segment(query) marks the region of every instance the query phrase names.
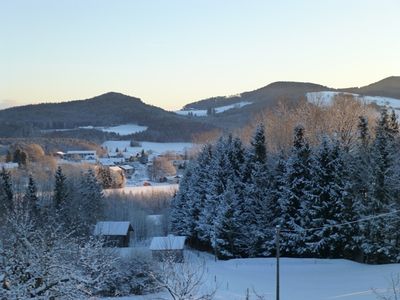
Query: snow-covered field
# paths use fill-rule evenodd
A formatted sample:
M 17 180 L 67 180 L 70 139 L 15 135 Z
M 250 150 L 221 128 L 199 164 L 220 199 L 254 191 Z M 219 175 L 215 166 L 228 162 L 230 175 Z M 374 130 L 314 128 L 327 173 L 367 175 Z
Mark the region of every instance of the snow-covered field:
M 79 128 L 88 129 L 96 129 L 105 132 L 115 133 L 123 136 L 124 135 L 128 135 L 140 132 L 147 130 L 148 126 L 142 126 L 134 124 L 123 124 L 125 125 L 121 125 L 110 127 L 97 127 L 89 126 L 81 127 Z
M 367 103 L 375 103 L 378 105 L 382 106 L 386 105 L 394 109 L 400 109 L 400 99 L 376 96 L 364 96 L 356 94 L 349 93 L 345 93 L 329 91 L 324 91 L 320 92 L 311 92 L 306 94 L 308 101 L 312 103 L 316 103 L 324 105 L 329 105 L 332 101 L 336 95 L 341 94 L 353 95 L 357 99 L 364 101 Z
M 152 142 L 140 141 L 141 146 L 135 147 L 130 147 L 130 140 L 123 140 L 121 141 L 107 141 L 102 144 L 102 146 L 107 148 L 109 152 L 114 152 L 118 147 L 118 150 L 123 151 L 126 147 L 127 153 L 135 154 L 139 153 L 143 150 L 150 153 L 150 157 L 158 155 L 169 151 L 174 152 L 181 154 L 193 147 L 194 144 L 190 143 L 162 143 Z
M 54 129 L 42 130 L 42 132 L 56 132 L 71 131 L 79 129 L 94 129 L 106 132 L 119 134 L 119 135 L 123 136 L 145 131 L 149 127 L 145 126 L 142 126 L 134 124 L 123 124 L 125 125 L 121 125 L 110 127 L 102 127 L 86 126 L 82 126 L 77 128 L 63 129 Z
M 215 112 L 217 113 L 221 113 L 234 108 L 240 108 L 247 105 L 251 104 L 252 102 L 243 101 L 234 104 L 218 107 L 215 108 Z M 174 112 L 180 115 L 187 115 L 190 113 L 191 113 L 195 116 L 201 117 L 203 116 L 207 116 L 207 110 L 198 110 L 192 109 L 194 110 L 182 110 L 176 111 Z
M 344 300 L 377 300 L 376 296 L 371 289 L 376 289 L 380 292 L 385 291 L 389 284 L 388 280 L 392 274 L 400 272 L 400 264 L 382 265 L 365 265 L 346 260 L 281 258 L 280 300 L 331 300 L 335 299 Z M 227 261 L 214 261 L 211 255 L 200 254 L 206 258 L 206 281 L 209 286 L 213 286 L 216 279 L 218 287 L 216 299 L 235 300 L 244 300 L 248 288 L 251 296 L 253 289 L 267 300 L 275 299 L 275 258 L 236 259 Z M 123 299 L 157 299 L 158 295 L 128 297 Z M 168 299 L 165 293 L 164 299 Z

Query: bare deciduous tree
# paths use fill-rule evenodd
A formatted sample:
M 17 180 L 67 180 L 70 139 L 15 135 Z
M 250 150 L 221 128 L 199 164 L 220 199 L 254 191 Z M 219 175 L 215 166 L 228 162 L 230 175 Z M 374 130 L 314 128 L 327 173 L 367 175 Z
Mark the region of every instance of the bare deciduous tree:
M 169 257 L 164 256 L 162 261 L 158 263 L 156 273 L 152 272 L 150 275 L 154 280 L 159 288 L 163 290 L 166 290 L 173 300 L 213 300 L 217 289 L 216 286 L 211 288 L 206 285 L 205 278 L 206 266 L 204 261 L 186 261 L 179 263 L 175 262 L 175 257 L 172 255 Z

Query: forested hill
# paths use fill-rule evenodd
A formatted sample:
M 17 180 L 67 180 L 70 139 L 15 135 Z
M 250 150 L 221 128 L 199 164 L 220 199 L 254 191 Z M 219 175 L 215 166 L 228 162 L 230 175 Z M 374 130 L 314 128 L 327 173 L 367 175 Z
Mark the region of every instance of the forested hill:
M 334 90 L 318 84 L 298 82 L 275 82 L 256 90 L 242 93 L 238 95 L 226 97 L 216 97 L 202 100 L 187 104 L 183 109 L 200 109 L 204 110 L 239 103 L 251 103 L 240 108 L 230 109 L 222 113 L 208 118 L 209 123 L 219 127 L 235 129 L 236 128 L 245 126 L 255 118 L 253 117 L 263 111 L 274 108 L 281 101 L 285 101 L 285 103 L 295 105 L 305 98 L 308 92 L 317 92 Z
M 225 96 L 214 97 L 190 103 L 185 105 L 184 109 L 206 109 L 210 107 L 218 107 L 241 102 L 262 103 L 263 106 L 271 105 L 279 99 L 285 98 L 292 99 L 297 99 L 305 96 L 306 93 L 310 92 L 327 91 L 333 89 L 321 85 L 312 83 L 294 82 L 278 81 L 280 82 L 275 82 L 261 88 L 251 91 L 232 96 L 225 97 Z
M 118 93 L 111 92 L 89 99 L 58 103 L 50 103 L 22 106 L 5 109 L 0 111 L 0 137 L 31 136 L 37 134 L 40 130 L 47 129 L 66 129 L 75 128 L 81 126 L 105 126 L 118 125 L 132 123 L 149 127 L 146 131 L 140 134 L 140 137 L 152 140 L 177 141 L 183 141 L 190 140 L 193 134 L 206 131 L 213 129 L 213 126 L 205 124 L 198 120 L 194 120 L 168 112 L 160 108 L 143 103 L 140 99 Z
M 365 95 L 378 96 L 388 97 L 400 99 L 400 76 L 391 76 L 377 82 L 373 83 L 369 85 L 358 88 L 343 89 L 344 91 L 349 92 Z

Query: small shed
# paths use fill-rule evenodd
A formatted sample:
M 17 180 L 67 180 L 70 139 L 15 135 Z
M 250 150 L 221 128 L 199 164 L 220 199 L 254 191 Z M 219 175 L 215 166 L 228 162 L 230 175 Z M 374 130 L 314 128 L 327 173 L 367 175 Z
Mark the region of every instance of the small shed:
M 175 262 L 183 262 L 184 260 L 183 250 L 184 250 L 186 240 L 186 236 L 179 236 L 170 235 L 163 237 L 153 237 L 150 246 L 150 251 L 151 249 L 153 259 L 158 261 L 171 260 Z
M 97 223 L 94 231 L 94 235 L 104 237 L 108 246 L 121 247 L 129 247 L 130 243 L 130 239 L 133 232 L 133 228 L 129 221 L 103 221 Z
M 124 172 L 127 177 L 129 177 L 134 174 L 135 168 L 133 166 L 127 165 L 121 165 L 120 167 Z

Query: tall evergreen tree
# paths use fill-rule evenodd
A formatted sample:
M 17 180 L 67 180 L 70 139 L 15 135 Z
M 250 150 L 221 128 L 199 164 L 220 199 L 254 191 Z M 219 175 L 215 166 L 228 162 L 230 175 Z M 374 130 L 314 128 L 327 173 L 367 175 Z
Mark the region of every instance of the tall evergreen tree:
M 223 194 L 217 211 L 217 215 L 214 222 L 213 239 L 213 246 L 217 255 L 221 258 L 225 259 L 229 258 L 240 257 L 242 244 L 236 245 L 237 241 L 241 241 L 240 221 L 237 220 L 236 208 L 237 202 L 238 202 L 234 184 L 232 180 L 228 180 L 226 188 Z
M 81 219 L 82 228 L 84 233 L 90 234 L 92 227 L 103 217 L 104 204 L 103 200 L 104 200 L 103 190 L 92 169 L 89 169 L 82 177 L 80 187 L 81 203 L 80 207 Z
M 2 218 L 3 219 L 8 212 L 13 210 L 14 206 L 13 195 L 13 191 L 11 177 L 10 173 L 4 168 L 3 167 L 0 173 L 0 222 Z
M 58 211 L 62 210 L 67 200 L 68 196 L 68 190 L 66 180 L 66 178 L 62 171 L 62 169 L 59 165 L 55 174 L 55 184 L 53 197 L 53 201 L 55 209 Z
M 34 220 L 35 222 L 38 221 L 39 217 L 39 208 L 36 183 L 35 182 L 32 176 L 32 175 L 29 176 L 28 185 L 23 199 L 25 208 L 28 210 L 31 216 Z
M 216 214 L 224 192 L 226 188 L 227 181 L 232 175 L 233 168 L 230 160 L 227 154 L 227 150 L 230 146 L 231 139 L 227 139 L 221 138 L 216 144 L 213 153 L 210 172 L 210 179 L 208 191 L 204 205 L 204 209 L 200 212 L 198 229 L 199 233 L 199 237 L 202 241 L 210 244 L 210 245 L 214 244 L 213 238 L 214 234 L 214 222 Z
M 313 165 L 313 169 L 312 173 L 313 177 L 312 202 L 308 211 L 311 227 L 316 229 L 309 232 L 310 239 L 308 242 L 311 252 L 320 256 L 333 258 L 338 257 L 342 257 L 346 246 L 351 247 L 351 238 L 354 231 L 351 226 L 339 226 L 339 224 L 354 221 L 353 210 L 353 204 L 349 195 L 350 187 L 350 180 L 343 157 L 344 152 L 337 141 L 331 142 L 324 138 L 318 151 Z
M 371 200 L 365 204 L 365 214 L 368 216 L 391 212 L 395 207 L 394 196 L 396 188 L 393 181 L 394 172 L 394 137 L 389 116 L 385 108 L 383 109 L 378 123 L 376 129 L 376 135 L 371 154 L 372 160 L 372 175 Z M 398 231 L 394 227 L 392 221 L 385 218 L 376 218 L 366 223 L 363 227 L 364 236 L 366 237 L 361 246 L 368 262 L 382 262 L 389 261 L 395 252 L 396 238 L 394 232 Z
M 185 171 L 184 175 L 180 182 L 179 190 L 173 198 L 171 204 L 169 219 L 169 224 L 171 232 L 175 233 L 175 234 L 188 236 L 190 242 L 193 237 L 188 227 L 188 223 L 191 222 L 189 215 L 189 210 L 190 208 L 188 204 L 189 200 L 189 195 L 193 186 L 191 185 L 193 176 L 194 176 L 193 169 L 196 162 L 190 162 Z
M 305 255 L 307 249 L 305 244 L 306 240 L 306 232 L 304 231 L 309 224 L 309 220 L 306 219 L 306 212 L 309 207 L 312 184 L 310 171 L 312 163 L 311 150 L 308 143 L 305 139 L 303 126 L 297 126 L 294 131 L 294 140 L 292 152 L 287 162 L 285 178 L 285 186 L 280 198 L 281 216 L 281 222 L 282 228 L 286 228 L 286 232 L 282 234 L 283 239 L 282 243 L 282 251 L 287 255 Z
M 270 254 L 267 244 L 272 238 L 272 233 L 269 229 L 272 225 L 274 217 L 274 209 L 272 201 L 270 184 L 271 178 L 267 164 L 267 154 L 264 127 L 261 123 L 257 128 L 251 141 L 251 145 L 247 157 L 245 169 L 250 171 L 243 180 L 246 183 L 245 188 L 245 205 L 241 214 L 243 221 L 242 227 L 246 238 L 245 243 L 247 247 L 246 252 L 249 256 L 266 256 Z
M 188 213 L 186 222 L 186 226 L 192 239 L 193 244 L 203 247 L 199 234 L 200 234 L 199 224 L 201 211 L 205 209 L 204 208 L 208 191 L 208 185 L 210 181 L 210 175 L 212 156 L 212 145 L 206 145 L 201 152 L 198 157 L 194 166 L 190 184 L 190 190 L 188 194 L 188 203 L 187 201 L 188 209 Z

